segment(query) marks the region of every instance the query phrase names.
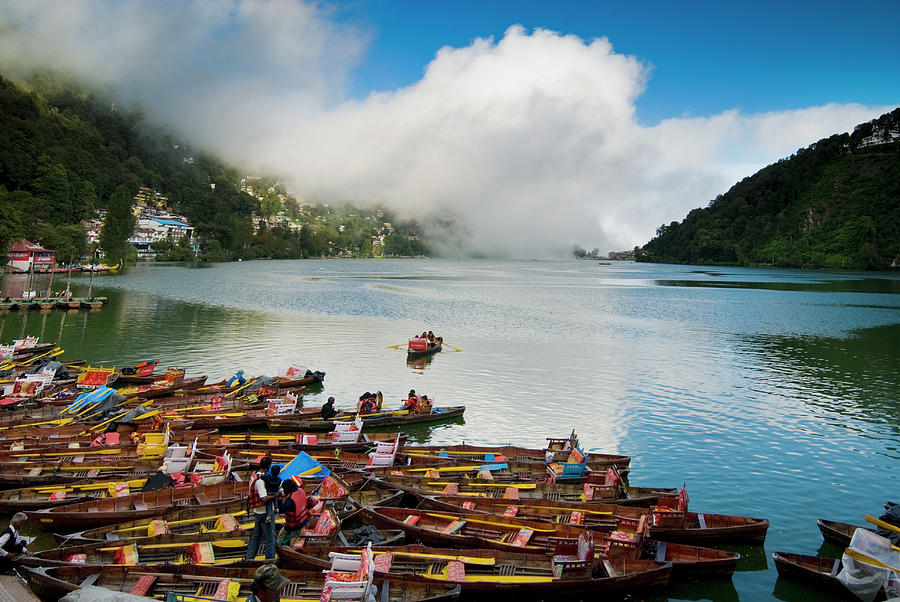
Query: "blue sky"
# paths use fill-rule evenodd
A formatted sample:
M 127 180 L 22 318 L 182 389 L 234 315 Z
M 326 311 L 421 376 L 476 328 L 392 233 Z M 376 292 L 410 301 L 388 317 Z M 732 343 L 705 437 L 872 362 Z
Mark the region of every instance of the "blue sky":
M 637 101 L 638 119 L 650 125 L 668 117 L 706 115 L 736 108 L 748 112 L 794 109 L 833 102 L 884 105 L 900 102 L 900 34 L 895 26 L 900 4 L 897 0 L 850 2 L 846 1 L 644 2 L 498 0 L 439 2 L 404 0 L 362 0 L 331 5 L 338 19 L 358 26 L 371 36 L 369 49 L 352 75 L 351 94 L 357 97 L 410 85 L 421 79 L 424 68 L 441 46 L 465 47 L 476 37 L 502 38 L 507 27 L 518 23 L 529 29 L 540 27 L 583 38 L 608 37 L 616 52 L 633 55 L 652 69 L 646 91 Z
M 658 225 L 680 219 L 761 168 L 827 136 L 847 131 L 900 105 L 900 40 L 895 23 L 900 0 L 753 2 L 647 2 L 355 0 L 68 0 L 64 2 L 0 0 L 0 49 L 0 74 L 10 77 L 33 68 L 50 68 L 76 75 L 110 93 L 123 106 L 139 102 L 146 115 L 198 147 L 205 147 L 248 172 L 280 177 L 303 202 L 385 204 L 402 219 L 454 213 L 466 224 L 466 239 L 454 243 L 482 253 L 515 256 L 566 256 L 574 243 L 604 251 L 627 249 L 651 239 Z

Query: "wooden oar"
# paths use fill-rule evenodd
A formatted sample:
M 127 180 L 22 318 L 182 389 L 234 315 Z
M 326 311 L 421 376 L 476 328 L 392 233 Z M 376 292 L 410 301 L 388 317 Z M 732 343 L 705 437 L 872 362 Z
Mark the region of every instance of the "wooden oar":
M 455 560 L 468 564 L 488 566 L 494 566 L 496 561 L 491 557 L 474 557 L 458 555 L 431 554 L 399 551 L 390 552 L 385 551 L 373 551 L 376 556 L 381 554 L 390 553 L 395 557 L 399 556 L 408 558 L 442 560 L 446 561 Z
M 42 358 L 51 354 L 58 355 L 64 351 L 60 347 L 56 347 L 42 354 L 40 354 L 27 360 L 20 362 L 20 365 L 26 365 L 38 359 Z
M 427 513 L 426 515 L 431 517 L 455 520 L 463 520 L 468 523 L 472 523 L 504 527 L 518 529 L 522 527 L 522 525 L 506 523 L 495 522 L 473 518 L 467 515 L 465 516 L 460 516 L 446 515 L 438 513 Z M 526 527 L 535 532 L 552 533 L 557 531 L 554 529 L 543 529 L 535 527 Z
M 248 387 L 255 382 L 258 378 L 252 378 L 243 385 L 233 391 L 225 394 L 224 396 L 227 397 L 231 396 Z

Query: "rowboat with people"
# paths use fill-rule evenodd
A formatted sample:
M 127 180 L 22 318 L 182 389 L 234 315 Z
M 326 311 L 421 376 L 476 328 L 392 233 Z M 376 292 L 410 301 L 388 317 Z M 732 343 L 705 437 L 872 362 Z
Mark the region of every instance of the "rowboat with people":
M 195 523 L 193 531 L 178 533 L 166 532 L 166 522 L 153 520 L 148 529 L 158 528 L 161 532 L 143 537 L 117 541 L 75 542 L 50 550 L 42 551 L 27 559 L 22 559 L 22 563 L 32 566 L 68 564 L 76 561 L 82 564 L 138 564 L 142 565 L 194 563 L 218 565 L 243 562 L 255 520 L 244 515 L 222 515 L 212 529 L 201 529 Z M 340 520 L 332 510 L 328 509 L 310 515 L 309 528 L 303 530 L 302 543 L 306 549 L 316 546 L 346 546 L 354 536 L 353 530 L 342 531 Z M 400 529 L 374 533 L 384 546 L 399 543 L 406 537 Z M 276 520 L 276 529 L 284 525 L 284 519 L 280 518 Z M 260 564 L 264 557 L 258 556 L 251 563 Z
M 370 414 L 364 414 L 359 416 L 366 427 L 380 428 L 441 421 L 461 417 L 465 413 L 466 406 L 449 406 L 447 407 L 434 407 L 430 413 L 410 413 L 404 410 L 386 410 Z M 269 418 L 266 422 L 270 431 L 309 431 L 316 432 L 333 430 L 335 422 L 352 422 L 357 416 L 357 412 L 347 412 L 326 420 L 316 415 L 318 409 L 311 409 L 304 413 L 291 416 Z
M 176 566 L 170 565 L 125 566 L 121 565 L 75 565 L 37 568 L 23 567 L 19 569 L 27 581 L 30 588 L 44 600 L 58 600 L 67 594 L 88 585 L 102 587 L 113 591 L 163 599 L 170 595 L 192 599 L 197 597 L 215 599 L 217 590 L 234 593 L 242 599 L 249 595 L 256 568 L 248 567 L 185 564 Z M 459 597 L 460 588 L 458 584 L 430 583 L 381 577 L 375 574 L 367 587 L 360 588 L 366 592 L 377 587 L 379 599 L 388 602 L 434 602 L 454 600 Z M 279 573 L 289 582 L 280 590 L 282 600 L 321 600 L 325 590 L 325 599 L 329 599 L 332 588 L 355 577 L 353 572 L 345 573 L 346 577 L 341 577 L 333 572 L 284 570 Z M 368 579 L 370 565 L 366 563 L 365 583 Z

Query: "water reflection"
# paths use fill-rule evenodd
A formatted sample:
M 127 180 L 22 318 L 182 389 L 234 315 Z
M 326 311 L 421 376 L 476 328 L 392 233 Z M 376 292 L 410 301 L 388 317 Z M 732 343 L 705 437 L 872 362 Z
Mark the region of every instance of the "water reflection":
M 439 353 L 434 353 L 421 356 L 407 356 L 406 362 L 408 367 L 414 370 L 423 371 L 431 364 L 435 356 L 439 355 Z
M 657 286 L 676 287 L 727 288 L 785 291 L 829 292 L 852 293 L 877 293 L 900 294 L 900 279 L 886 278 L 861 278 L 861 279 L 794 282 L 725 281 L 699 280 L 676 280 L 662 279 L 654 281 Z
M 792 337 L 763 335 L 746 338 L 748 349 L 761 363 L 763 370 L 758 381 L 759 385 L 790 393 L 816 409 L 816 414 L 821 418 L 838 420 L 843 428 L 848 426 L 846 419 L 863 420 L 900 434 L 900 407 L 897 403 L 896 388 L 900 375 L 897 359 L 900 352 L 900 323 L 884 326 L 853 331 L 850 337 L 844 338 L 813 336 Z M 875 435 L 866 431 L 858 434 L 865 437 Z

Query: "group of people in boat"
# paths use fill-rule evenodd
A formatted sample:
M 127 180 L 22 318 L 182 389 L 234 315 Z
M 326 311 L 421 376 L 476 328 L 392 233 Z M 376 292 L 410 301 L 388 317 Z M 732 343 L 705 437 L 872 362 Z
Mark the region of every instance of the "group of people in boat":
M 254 526 L 245 556 L 245 560 L 254 560 L 262 538 L 266 560 L 275 559 L 275 545 L 289 545 L 291 541 L 301 536 L 301 531 L 309 522 L 310 510 L 318 504 L 317 499 L 307 494 L 295 479 L 280 479 L 280 465 L 273 466 L 271 456 L 264 456 L 259 463 L 258 470 L 254 472 L 249 481 L 248 504 L 254 519 Z M 284 527 L 275 535 L 276 513 L 280 513 L 284 518 Z
M 409 392 L 408 397 L 402 409 L 407 411 L 411 414 L 420 414 L 425 413 L 430 414 L 433 407 L 432 400 L 429 399 L 427 395 L 418 396 L 413 388 Z
M 375 393 L 366 392 L 360 396 L 357 405 L 357 413 L 361 415 L 374 414 L 383 410 L 383 395 L 380 390 Z M 402 408 L 412 414 L 431 413 L 433 405 L 432 400 L 426 395 L 417 395 L 414 389 L 409 392 Z M 320 415 L 323 420 L 329 420 L 340 413 L 334 408 L 335 398 L 330 396 L 320 410 Z
M 442 337 L 438 337 L 434 335 L 432 331 L 423 332 L 421 335 L 414 335 L 412 338 L 426 339 L 428 343 L 428 347 L 431 348 L 437 344 L 441 344 L 443 340 Z

